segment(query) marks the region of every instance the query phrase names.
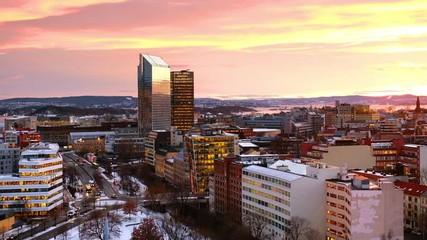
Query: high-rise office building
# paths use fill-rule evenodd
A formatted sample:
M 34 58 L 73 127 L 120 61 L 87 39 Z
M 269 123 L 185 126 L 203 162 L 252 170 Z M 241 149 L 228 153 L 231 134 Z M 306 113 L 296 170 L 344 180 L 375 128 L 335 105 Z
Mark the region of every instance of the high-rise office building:
M 140 62 L 138 68 L 138 121 L 139 133 L 144 136 L 146 136 L 153 130 L 169 130 L 171 125 L 171 112 L 170 83 L 170 68 L 161 57 L 144 54 L 140 54 Z
M 209 176 L 214 175 L 214 160 L 225 157 L 233 157 L 239 154 L 238 136 L 234 134 L 230 134 L 214 128 L 206 127 L 198 133 L 188 132 L 184 138 L 184 159 L 189 163 L 191 190 L 194 193 L 207 193 L 209 190 Z
M 178 130 L 187 131 L 193 126 L 194 120 L 194 72 L 187 70 L 180 71 L 175 71 L 171 72 L 171 108 L 172 126 L 175 126 Z

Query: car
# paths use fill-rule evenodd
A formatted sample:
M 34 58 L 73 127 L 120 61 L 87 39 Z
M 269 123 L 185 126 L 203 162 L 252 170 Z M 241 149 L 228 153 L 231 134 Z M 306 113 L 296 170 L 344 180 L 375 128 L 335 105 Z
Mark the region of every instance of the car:
M 85 201 L 83 204 L 83 207 L 88 207 L 88 205 Z
M 111 195 L 111 198 L 117 198 L 117 196 L 118 195 L 115 194 Z
M 71 210 L 67 212 L 67 216 L 70 217 L 74 217 L 76 214 L 77 213 L 73 210 Z

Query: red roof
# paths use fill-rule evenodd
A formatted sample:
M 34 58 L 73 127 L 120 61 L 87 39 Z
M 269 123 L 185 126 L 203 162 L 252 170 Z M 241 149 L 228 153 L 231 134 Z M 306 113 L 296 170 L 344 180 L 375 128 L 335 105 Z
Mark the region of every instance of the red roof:
M 404 190 L 404 194 L 406 194 L 414 196 L 419 196 L 425 192 L 427 191 L 427 186 L 423 185 L 405 182 L 397 180 L 394 183 L 397 188 L 402 189 Z

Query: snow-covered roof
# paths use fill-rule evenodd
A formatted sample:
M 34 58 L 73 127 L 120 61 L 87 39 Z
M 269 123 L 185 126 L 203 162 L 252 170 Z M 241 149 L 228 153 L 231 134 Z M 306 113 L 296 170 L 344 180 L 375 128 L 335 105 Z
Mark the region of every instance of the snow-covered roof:
M 41 142 L 39 143 L 33 144 L 22 152 L 22 156 L 40 154 L 56 154 L 59 150 L 59 145 L 55 143 L 45 143 Z
M 248 171 L 275 178 L 278 178 L 289 182 L 297 180 L 301 178 L 303 178 L 303 176 L 302 176 L 288 172 L 286 172 L 278 170 L 265 167 L 263 167 L 255 165 L 251 165 L 244 168 L 244 171 Z
M 240 142 L 238 143 L 240 147 L 257 147 L 259 146 L 250 142 Z
M 307 165 L 299 163 L 296 163 L 292 161 L 288 160 L 278 160 L 269 166 L 269 168 L 276 169 L 281 166 L 287 166 L 287 167 L 289 171 L 290 172 L 302 175 L 306 175 L 307 173 Z

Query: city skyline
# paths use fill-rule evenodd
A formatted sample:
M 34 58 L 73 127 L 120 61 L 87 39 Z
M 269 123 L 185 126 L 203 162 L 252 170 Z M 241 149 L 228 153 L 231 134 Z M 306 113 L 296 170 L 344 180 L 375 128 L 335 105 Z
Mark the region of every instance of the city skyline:
M 136 71 L 139 53 L 147 53 L 161 57 L 170 64 L 172 71 L 189 69 L 197 74 L 195 85 L 195 97 L 237 98 L 300 97 L 343 95 L 397 95 L 404 94 L 425 95 L 427 88 L 425 78 L 427 71 L 427 44 L 424 40 L 427 35 L 425 12 L 427 4 L 422 1 L 396 1 L 378 0 L 340 1 L 336 0 L 287 2 L 275 1 L 193 1 L 187 0 L 158 2 L 154 1 L 98 0 L 64 2 L 25 0 L 13 1 L 0 1 L 0 35 L 0 99 L 19 97 L 50 97 L 92 95 L 137 96 Z

